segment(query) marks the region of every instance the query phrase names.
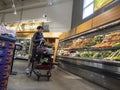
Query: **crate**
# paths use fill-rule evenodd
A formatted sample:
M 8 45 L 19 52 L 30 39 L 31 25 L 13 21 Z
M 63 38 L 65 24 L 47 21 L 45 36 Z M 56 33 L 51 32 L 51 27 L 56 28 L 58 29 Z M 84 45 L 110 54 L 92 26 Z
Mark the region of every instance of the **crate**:
M 4 87 L 0 87 L 0 90 L 7 90 L 7 86 L 2 86 Z
M 8 43 L 10 42 L 6 41 L 2 41 L 1 39 L 0 44 L 0 48 L 3 48 L 8 47 L 9 44 Z
M 5 72 L 0 72 L 0 79 L 7 79 L 9 76 L 9 72 L 5 71 L 7 72 L 3 71 Z
M 8 79 L 1 79 L 0 77 L 0 87 L 6 87 L 8 83 Z M 0 90 L 1 90 L 1 89 L 0 88 Z
M 9 65 L 5 64 L 7 65 L 0 65 L 0 72 L 4 72 L 8 71 L 8 73 L 11 69 L 11 65 L 7 64 Z
M 11 64 L 12 60 L 12 57 L 0 57 L 0 65 L 5 64 Z

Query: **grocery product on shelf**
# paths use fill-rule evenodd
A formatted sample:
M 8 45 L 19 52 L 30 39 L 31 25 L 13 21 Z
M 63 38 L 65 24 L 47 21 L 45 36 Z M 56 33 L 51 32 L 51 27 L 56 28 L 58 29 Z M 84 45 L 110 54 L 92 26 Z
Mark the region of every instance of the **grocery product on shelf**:
M 116 50 L 118 51 L 113 52 L 106 58 L 104 59 L 111 60 L 120 61 L 120 50 Z
M 120 42 L 113 44 L 112 47 L 120 47 Z
M 91 47 L 99 48 L 103 48 L 114 47 L 118 47 L 118 45 L 115 45 L 120 42 L 120 32 L 113 32 L 115 33 L 111 33 L 104 36 L 106 37 L 104 37 L 102 42 Z
M 65 42 L 62 44 L 62 48 L 59 48 L 58 51 L 58 55 L 61 56 L 70 56 L 74 57 L 87 58 L 96 59 L 107 60 L 120 61 L 120 49 L 119 51 L 120 47 L 120 31 L 116 31 L 118 32 L 112 32 L 108 34 L 103 35 L 99 35 L 92 37 L 88 37 L 84 38 L 86 37 L 83 38 L 79 37 L 69 41 L 69 40 Z
M 6 28 L 5 25 L 0 25 L 0 35 L 8 36 L 11 37 L 15 37 L 16 34 L 16 30 L 11 30 Z

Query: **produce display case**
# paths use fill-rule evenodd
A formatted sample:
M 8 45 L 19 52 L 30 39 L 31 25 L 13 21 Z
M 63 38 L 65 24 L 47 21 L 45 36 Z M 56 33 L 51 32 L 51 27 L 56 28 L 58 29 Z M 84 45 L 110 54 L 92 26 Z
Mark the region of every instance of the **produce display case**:
M 18 59 L 23 59 L 28 60 L 30 49 L 31 39 L 27 39 L 17 38 L 16 42 L 21 44 L 22 48 L 21 50 L 16 50 L 15 54 L 15 58 Z
M 120 86 L 120 82 L 119 84 L 120 78 L 120 34 L 119 25 L 115 25 L 111 27 L 107 27 L 90 32 L 86 32 L 82 34 L 78 35 L 62 40 L 60 40 L 57 53 L 57 61 L 59 62 L 59 66 L 64 69 L 80 76 L 87 79 L 104 87 L 111 90 L 119 90 Z
M 15 45 L 16 38 L 15 40 L 15 38 L 4 35 L 0 35 L 0 90 L 7 90 L 8 79 L 11 71 L 13 57 L 13 53 Z

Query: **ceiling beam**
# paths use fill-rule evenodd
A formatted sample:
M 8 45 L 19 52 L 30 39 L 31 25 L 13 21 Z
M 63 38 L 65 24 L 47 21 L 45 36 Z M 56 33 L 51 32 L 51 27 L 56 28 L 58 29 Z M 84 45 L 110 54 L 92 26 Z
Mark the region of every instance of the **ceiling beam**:
M 43 2 L 41 3 L 37 3 L 29 5 L 22 6 L 16 7 L 16 10 L 25 9 L 31 8 L 39 6 L 47 5 L 47 3 Z M 2 10 L 0 10 L 0 13 L 8 13 L 13 11 L 13 9 L 11 7 L 10 9 Z
M 3 2 L 4 7 L 8 4 L 4 1 L 6 0 L 1 0 L 2 4 Z
M 49 2 L 38 2 L 40 3 L 36 3 L 29 5 L 27 5 L 16 7 L 17 12 L 18 11 L 22 9 L 26 10 L 36 8 L 44 7 L 49 6 L 48 3 Z M 0 10 L 0 13 L 8 13 L 13 12 L 13 9 L 11 7 L 10 9 L 2 10 Z M 61 3 L 71 1 L 69 0 L 61 0 L 59 1 L 54 3 L 53 5 L 55 5 Z

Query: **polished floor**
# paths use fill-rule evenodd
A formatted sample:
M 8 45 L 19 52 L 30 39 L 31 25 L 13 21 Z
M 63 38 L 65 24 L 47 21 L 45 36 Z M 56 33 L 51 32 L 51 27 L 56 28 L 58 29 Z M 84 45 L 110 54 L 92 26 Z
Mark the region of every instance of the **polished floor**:
M 36 77 L 33 73 L 32 76 L 33 77 L 27 77 L 25 74 L 25 69 L 27 65 L 28 62 L 26 61 L 15 60 L 14 64 L 13 71 L 17 71 L 17 75 L 10 75 L 8 85 L 8 89 L 6 90 L 107 90 L 99 86 L 85 80 L 79 77 L 65 71 L 57 67 L 53 68 L 52 71 L 52 76 L 49 82 L 48 80 L 47 82 L 46 78 L 41 78 L 40 81 L 37 81 Z

